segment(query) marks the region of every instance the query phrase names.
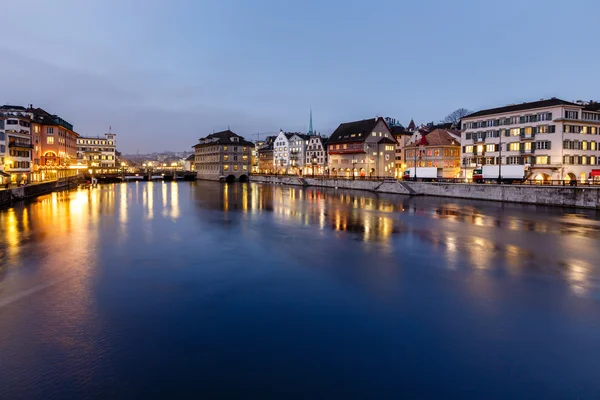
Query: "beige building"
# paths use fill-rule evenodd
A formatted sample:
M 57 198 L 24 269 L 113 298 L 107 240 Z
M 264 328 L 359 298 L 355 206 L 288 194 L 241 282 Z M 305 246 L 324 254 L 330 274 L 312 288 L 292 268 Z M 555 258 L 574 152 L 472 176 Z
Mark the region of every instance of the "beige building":
M 112 133 L 107 133 L 102 137 L 81 137 L 77 138 L 77 157 L 79 166 L 85 166 L 95 172 L 102 173 L 118 173 L 121 165 L 117 165 L 116 140 L 116 134 Z
M 395 150 L 396 142 L 388 126 L 383 118 L 378 117 L 370 119 L 346 123 L 342 123 L 334 132 L 328 140 L 327 144 L 329 161 L 329 175 L 349 177 L 394 177 L 395 161 Z
M 398 178 L 402 177 L 403 172 L 407 166 L 404 150 L 408 144 L 411 138 L 412 132 L 402 126 L 391 126 L 390 130 L 396 141 L 395 152 L 395 176 Z M 411 119 L 411 124 L 414 125 L 414 123 Z
M 471 178 L 473 170 L 484 165 L 506 165 L 519 164 L 525 166 L 527 178 L 543 181 L 554 180 L 586 180 L 600 174 L 600 102 L 570 102 L 555 98 L 526 103 L 514 104 L 497 108 L 484 110 L 468 115 L 462 119 L 462 165 L 464 177 Z
M 254 144 L 229 130 L 224 131 L 212 134 L 200 139 L 198 144 L 193 146 L 195 153 L 195 167 L 198 179 L 236 181 L 234 180 L 247 181 L 251 170 L 252 161 L 251 157 Z
M 460 178 L 460 132 L 447 129 L 436 129 L 431 132 L 423 135 L 418 142 L 407 145 L 404 150 L 407 168 L 418 167 L 431 167 L 442 168 L 442 178 Z

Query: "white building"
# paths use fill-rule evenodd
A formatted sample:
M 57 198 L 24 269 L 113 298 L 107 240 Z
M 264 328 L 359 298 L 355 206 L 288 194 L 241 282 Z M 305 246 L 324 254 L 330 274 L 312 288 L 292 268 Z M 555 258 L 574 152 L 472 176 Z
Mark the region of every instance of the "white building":
M 600 104 L 596 102 L 587 103 L 581 102 L 573 103 L 555 98 L 520 104 L 514 104 L 503 107 L 479 111 L 462 118 L 461 142 L 462 146 L 461 161 L 464 177 L 470 178 L 474 169 L 483 165 L 499 165 L 521 164 L 526 166 L 527 178 L 539 180 L 584 180 L 600 174 Z
M 320 136 L 310 136 L 307 144 L 306 145 L 306 150 L 304 170 L 304 175 L 323 175 L 328 164 L 327 149 L 327 139 Z
M 79 137 L 77 140 L 77 150 L 78 164 L 82 165 L 86 165 L 90 168 L 97 168 L 109 170 L 118 168 L 117 164 L 116 145 L 116 135 L 113 133 L 105 133 L 104 138 L 98 137 Z
M 301 174 L 305 164 L 306 154 L 306 149 L 309 138 L 309 135 L 298 133 L 288 133 L 281 131 L 276 138 L 273 147 L 273 162 L 275 170 L 279 173 L 296 174 Z
M 5 129 L 5 121 L 0 118 L 0 185 L 5 185 L 10 180 L 10 175 L 4 171 L 4 167 L 7 147 L 6 144 L 6 137 L 4 127 Z
M 32 115 L 23 107 L 19 106 L 2 106 L 0 109 L 1 117 L 4 121 L 4 157 L 3 177 L 10 180 L 13 184 L 24 184 L 29 182 L 32 169 L 32 156 L 33 146 L 31 138 L 31 119 Z M 8 178 L 4 174 L 10 175 Z

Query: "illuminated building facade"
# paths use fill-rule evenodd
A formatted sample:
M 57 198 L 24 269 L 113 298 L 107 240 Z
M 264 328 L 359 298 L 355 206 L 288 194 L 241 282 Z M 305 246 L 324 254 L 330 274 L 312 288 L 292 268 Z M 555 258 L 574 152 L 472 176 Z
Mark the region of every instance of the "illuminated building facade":
M 195 161 L 194 161 L 198 179 L 217 180 L 227 179 L 228 180 L 234 180 L 247 181 L 251 170 L 251 165 L 252 161 L 251 157 L 254 144 L 241 136 L 236 134 L 230 130 L 214 133 L 203 138 L 199 139 L 199 143 L 193 146 L 195 153 Z
M 78 165 L 83 166 L 100 173 L 117 173 L 120 167 L 117 160 L 116 141 L 116 134 L 110 132 L 101 137 L 79 137 L 77 140 L 77 153 Z

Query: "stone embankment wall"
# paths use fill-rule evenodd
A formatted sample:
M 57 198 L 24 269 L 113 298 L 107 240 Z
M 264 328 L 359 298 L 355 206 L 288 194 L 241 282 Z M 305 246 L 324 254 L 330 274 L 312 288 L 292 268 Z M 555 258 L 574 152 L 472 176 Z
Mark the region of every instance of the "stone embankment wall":
M 554 206 L 600 209 L 600 187 L 581 186 L 577 187 L 514 185 L 474 184 L 433 183 L 423 182 L 379 181 L 336 179 L 320 179 L 283 176 L 252 176 L 250 181 L 278 184 L 325 187 L 345 189 L 362 190 L 384 193 L 392 193 L 410 195 L 422 195 L 459 198 L 494 201 L 532 204 Z
M 24 186 L 0 191 L 0 206 L 8 205 L 14 202 L 32 198 L 59 190 L 63 189 L 67 189 L 72 186 L 76 185 L 77 179 L 74 177 L 66 180 L 46 182 L 42 183 Z

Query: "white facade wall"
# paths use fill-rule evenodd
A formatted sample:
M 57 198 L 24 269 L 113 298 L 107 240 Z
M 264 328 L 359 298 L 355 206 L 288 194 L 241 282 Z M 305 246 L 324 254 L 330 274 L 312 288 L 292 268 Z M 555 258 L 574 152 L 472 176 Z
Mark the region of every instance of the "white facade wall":
M 586 121 L 581 119 L 583 106 L 576 107 L 563 105 L 471 118 L 462 119 L 461 150 L 462 177 L 471 178 L 473 169 L 488 164 L 497 165 L 500 161 L 500 148 L 502 165 L 513 164 L 524 164 L 531 178 L 559 180 L 564 179 L 587 179 L 592 169 L 600 169 L 600 121 Z M 491 121 L 508 119 L 516 123 L 494 125 Z M 567 119 L 567 111 L 574 111 L 578 113 L 578 119 Z M 588 133 L 570 133 L 570 126 L 582 127 L 577 129 Z M 537 116 L 535 121 L 528 121 L 533 114 Z M 500 131 L 499 135 L 489 134 L 490 131 Z M 570 157 L 577 157 L 575 163 Z
M 287 137 L 283 131 L 281 131 L 276 138 L 273 147 L 274 150 L 273 155 L 273 159 L 274 169 L 278 172 L 287 172 L 291 165 L 290 162 L 290 146 L 289 141 Z
M 316 174 L 323 174 L 327 165 L 327 151 L 323 144 L 323 138 L 319 136 L 311 136 L 306 145 L 306 151 L 304 173 L 307 174 L 315 173 Z M 313 163 L 315 166 L 315 172 L 312 171 Z

